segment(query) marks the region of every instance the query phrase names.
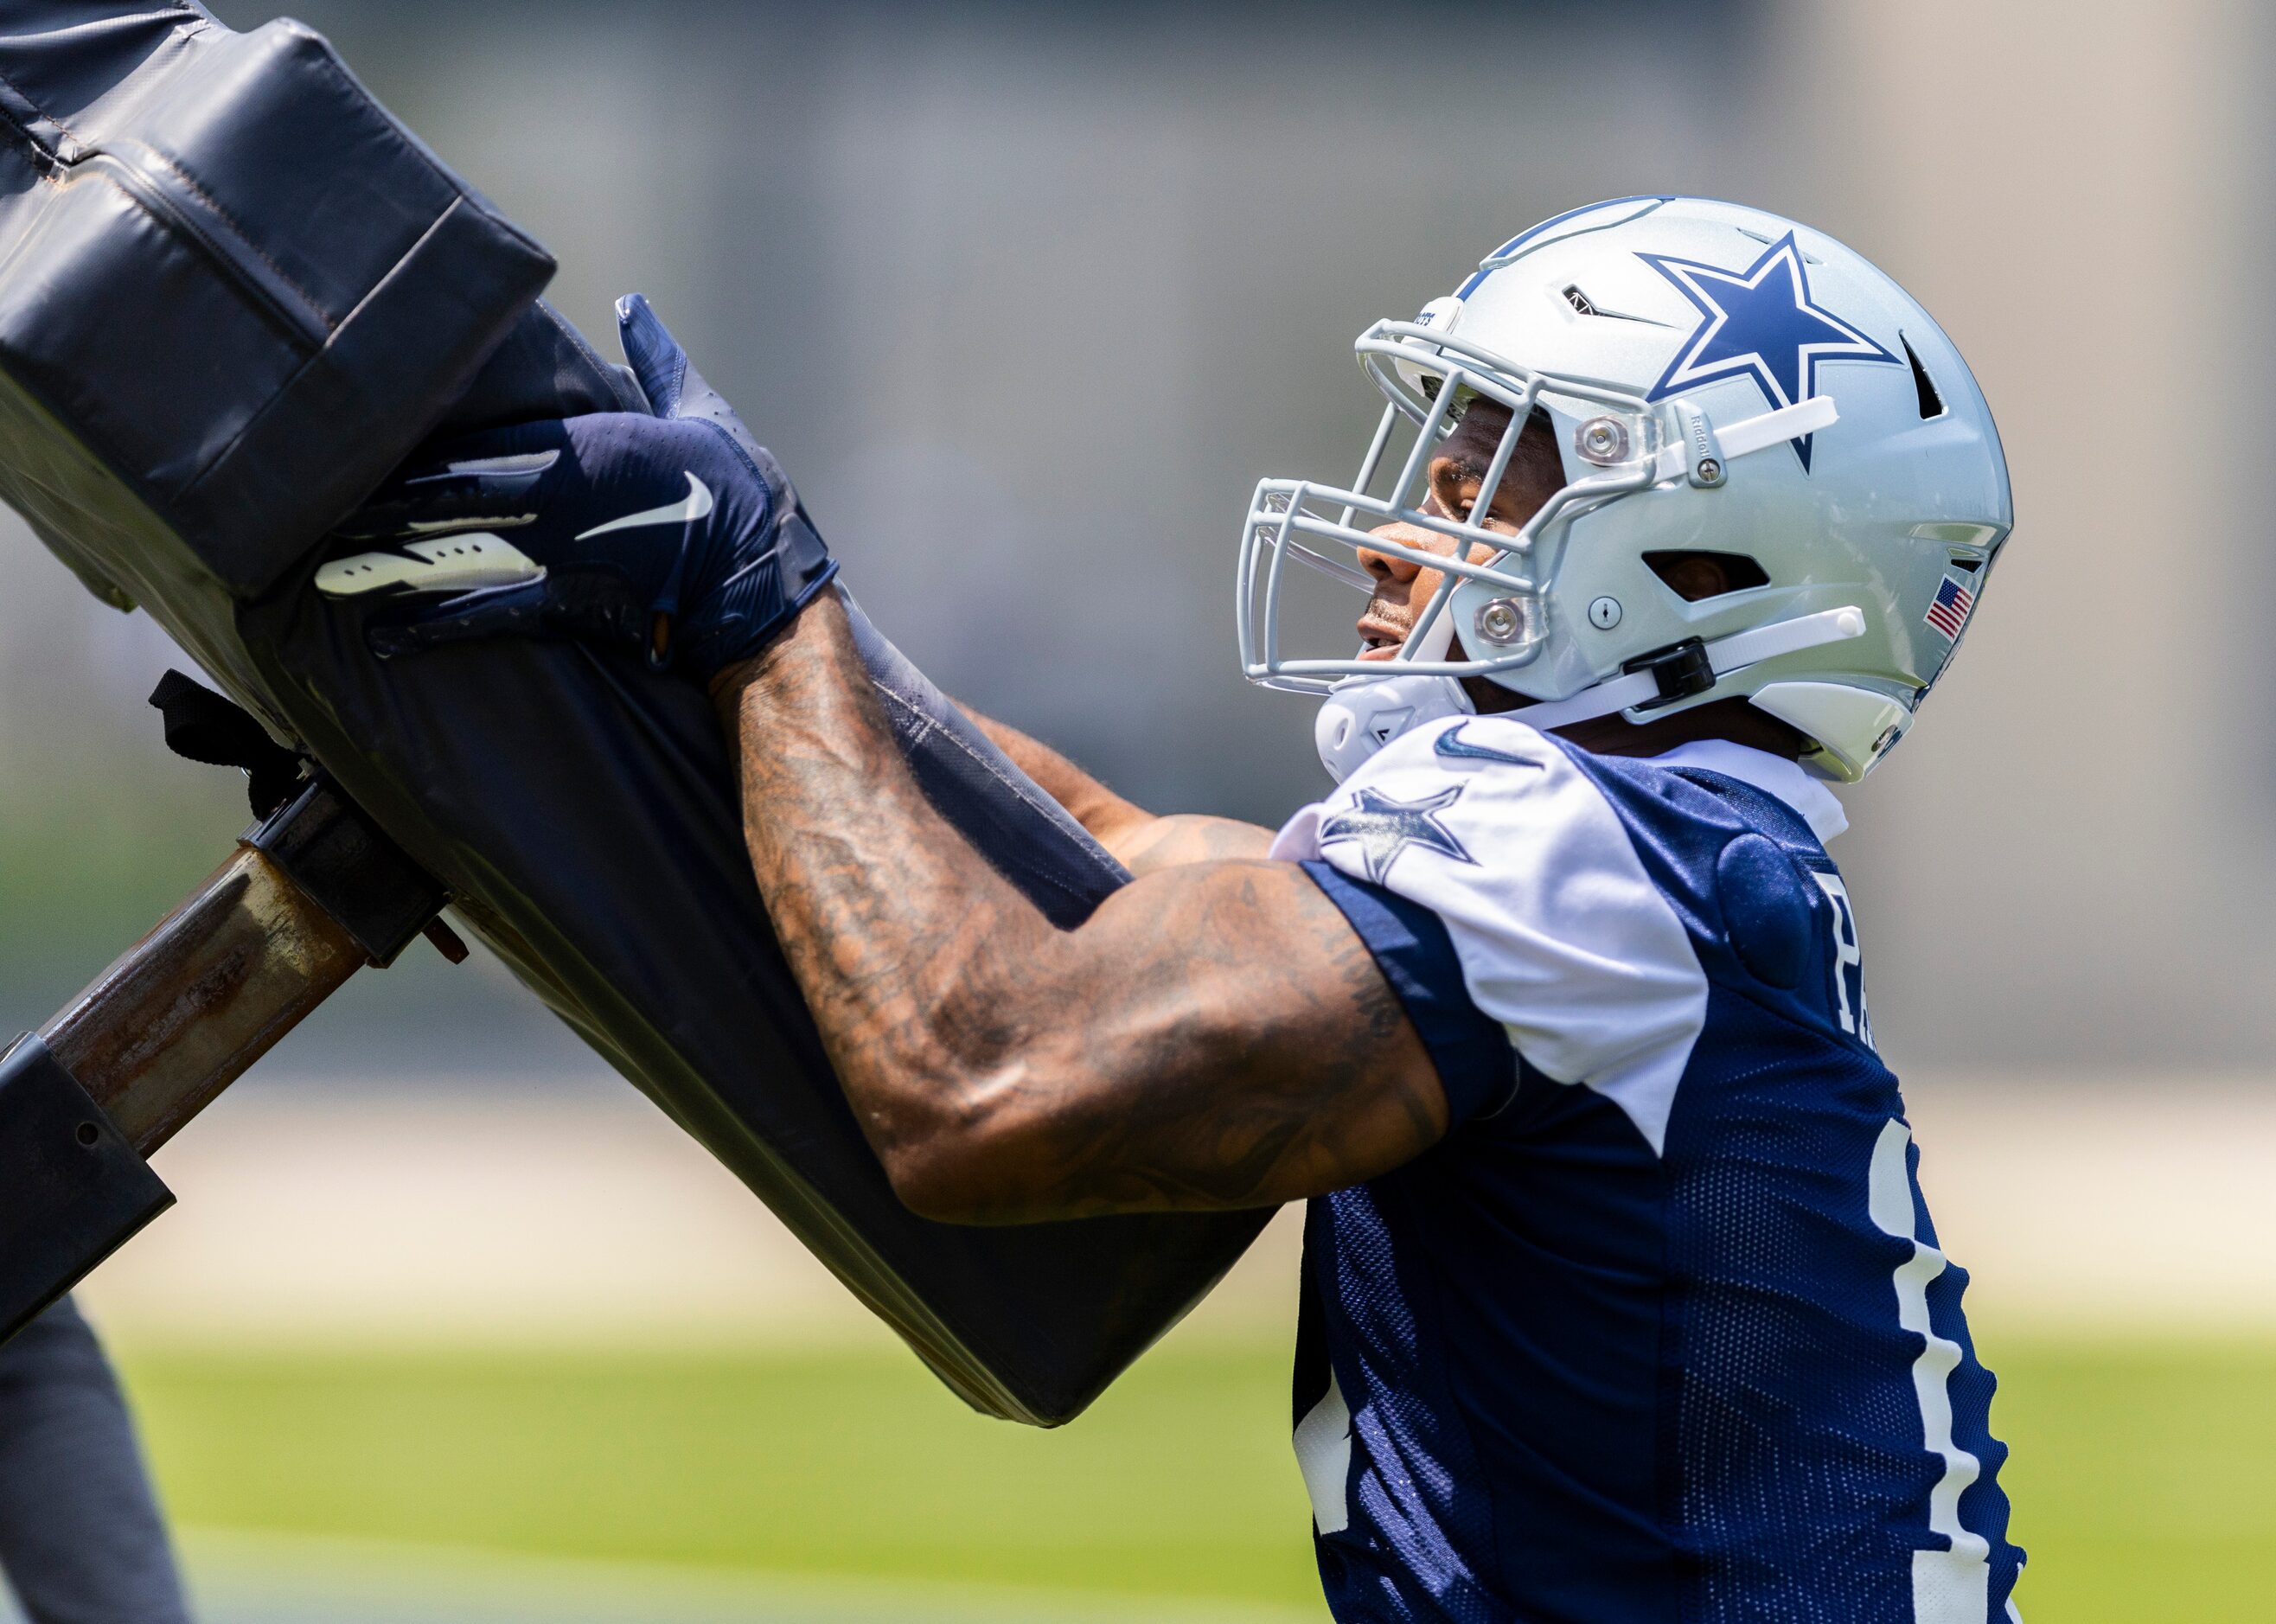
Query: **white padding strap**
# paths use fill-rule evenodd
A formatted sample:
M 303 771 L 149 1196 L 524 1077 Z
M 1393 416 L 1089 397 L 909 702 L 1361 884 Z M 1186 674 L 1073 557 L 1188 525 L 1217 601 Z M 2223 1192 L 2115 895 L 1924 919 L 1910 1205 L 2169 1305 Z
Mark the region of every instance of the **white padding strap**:
M 1833 398 L 1819 394 L 1793 406 L 1742 421 L 1726 429 L 1718 429 L 1717 436 L 1727 460 L 1794 439 L 1802 438 L 1833 426 L 1839 420 Z
M 1867 626 L 1863 610 L 1846 606 L 1749 629 L 1703 645 L 1716 678 L 1770 658 L 1863 635 Z M 1647 670 L 1609 679 L 1567 699 L 1524 708 L 1511 717 L 1544 731 L 1647 704 L 1660 697 L 1658 679 Z
M 1840 419 L 1833 398 L 1821 394 L 1787 407 L 1714 429 L 1714 438 L 1726 462 L 1791 440 L 1802 438 L 1833 426 Z M 1654 468 L 1655 481 L 1664 481 L 1683 475 L 1690 449 L 1680 442 L 1663 447 L 1658 454 Z

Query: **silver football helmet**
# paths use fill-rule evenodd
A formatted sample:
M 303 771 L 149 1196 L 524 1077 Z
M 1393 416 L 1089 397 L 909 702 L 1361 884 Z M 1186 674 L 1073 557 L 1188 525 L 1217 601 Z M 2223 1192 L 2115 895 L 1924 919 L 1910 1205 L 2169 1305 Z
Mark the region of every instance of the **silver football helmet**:
M 1638 723 L 1723 697 L 1743 696 L 1815 741 L 1803 764 L 1832 780 L 1861 779 L 1902 735 L 1953 655 L 2013 521 L 2008 477 L 1995 425 L 1974 378 L 1944 331 L 1893 281 L 1850 248 L 1795 223 L 1737 204 L 1646 195 L 1575 209 L 1516 236 L 1414 320 L 1377 322 L 1355 344 L 1361 363 L 1389 403 L 1351 485 L 1266 478 L 1250 504 L 1237 570 L 1243 672 L 1263 685 L 1326 695 L 1319 726 L 1323 758 L 1338 777 L 1417 720 L 1470 709 L 1458 679 L 1483 676 L 1535 702 L 1521 718 L 1545 728 L 1620 712 Z M 1300 563 L 1370 591 L 1371 578 L 1343 557 L 1361 546 L 1444 573 L 1444 582 L 1392 662 L 1290 657 L 1282 649 L 1283 596 Z M 1510 420 L 1472 511 L 1485 513 L 1529 415 L 1544 412 L 1555 431 L 1566 482 L 1514 536 L 1424 506 L 1430 454 L 1476 399 L 1506 406 Z M 1646 554 L 1711 551 L 1734 561 L 1737 589 L 1688 602 L 1658 575 Z M 1369 533 L 1396 522 L 1444 536 L 1451 557 Z

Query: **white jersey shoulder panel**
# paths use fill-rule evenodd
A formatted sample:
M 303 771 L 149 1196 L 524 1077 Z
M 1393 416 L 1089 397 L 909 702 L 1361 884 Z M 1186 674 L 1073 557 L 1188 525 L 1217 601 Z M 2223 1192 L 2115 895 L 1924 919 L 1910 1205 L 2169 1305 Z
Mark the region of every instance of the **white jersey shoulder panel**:
M 1504 717 L 1456 717 L 1414 729 L 1370 758 L 1326 800 L 1301 809 L 1279 832 L 1271 854 L 1287 861 L 1320 860 L 1430 908 L 1445 924 L 1476 1007 L 1504 1025 L 1516 1051 L 1532 1068 L 1557 1082 L 1584 1085 L 1619 1104 L 1657 1152 L 1661 1149 L 1675 1090 L 1705 1021 L 1707 983 L 1681 922 L 1643 867 L 1621 820 L 1591 780 L 1553 743 L 1526 725 Z

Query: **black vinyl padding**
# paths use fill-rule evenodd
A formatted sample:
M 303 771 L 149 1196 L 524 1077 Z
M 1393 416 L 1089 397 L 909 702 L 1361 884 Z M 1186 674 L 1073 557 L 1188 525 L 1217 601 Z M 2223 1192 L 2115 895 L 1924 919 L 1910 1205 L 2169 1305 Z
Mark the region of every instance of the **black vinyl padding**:
M 463 918 L 577 1032 L 747 1183 L 956 1391 L 982 1410 L 1043 1425 L 1071 1418 L 1208 1289 L 1262 1227 L 1264 1213 L 1114 1218 L 1015 1228 L 961 1228 L 919 1220 L 896 1201 L 838 1088 L 755 891 L 720 728 L 694 686 L 567 643 L 509 641 L 451 646 L 383 664 L 368 653 L 359 606 L 313 592 L 326 531 L 424 437 L 530 418 L 646 408 L 635 383 L 536 298 L 552 262 L 375 103 L 317 36 L 291 22 L 236 34 L 192 5 L 34 4 L 0 2 L 0 493 L 94 591 L 151 611 L 231 694 L 315 760 L 450 891 Z M 869 661 L 919 781 L 939 812 L 1056 922 L 1071 926 L 1127 877 L 864 621 Z

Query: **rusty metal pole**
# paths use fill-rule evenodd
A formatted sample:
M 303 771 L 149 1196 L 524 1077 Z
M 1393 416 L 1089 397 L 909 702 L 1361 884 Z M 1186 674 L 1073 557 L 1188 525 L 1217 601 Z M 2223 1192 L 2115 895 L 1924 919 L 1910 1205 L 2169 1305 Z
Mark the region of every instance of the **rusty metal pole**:
M 246 845 L 193 894 L 39 1030 L 41 1040 L 142 1157 L 146 1157 L 369 960 L 352 935 L 265 854 Z
M 466 953 L 436 917 L 445 899 L 440 885 L 326 779 L 315 778 L 240 839 L 239 851 L 193 894 L 38 1031 L 0 1056 L 0 1340 L 4 1340 L 172 1202 L 144 1160 L 365 964 L 385 965 L 421 932 L 454 960 Z

